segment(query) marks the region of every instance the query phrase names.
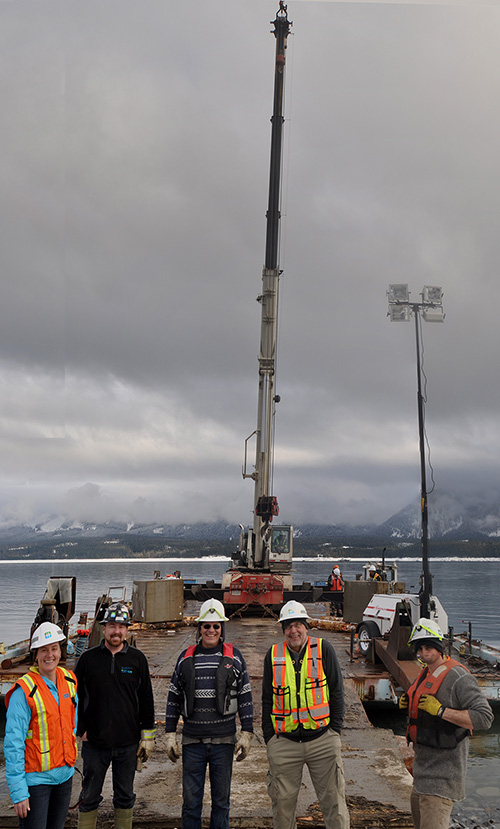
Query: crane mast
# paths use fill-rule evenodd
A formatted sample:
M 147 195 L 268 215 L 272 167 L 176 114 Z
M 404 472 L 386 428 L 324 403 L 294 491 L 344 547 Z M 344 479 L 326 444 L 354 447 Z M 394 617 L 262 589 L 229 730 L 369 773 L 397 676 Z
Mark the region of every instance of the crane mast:
M 262 293 L 258 299 L 262 306 L 260 348 L 258 361 L 259 373 L 257 419 L 257 428 L 245 442 L 245 459 L 242 476 L 255 481 L 253 528 L 247 531 L 242 527 L 239 549 L 239 563 L 250 569 L 276 570 L 289 571 L 291 566 L 292 527 L 271 527 L 272 518 L 279 513 L 277 498 L 272 495 L 273 439 L 275 404 L 280 400 L 275 394 L 275 382 L 279 279 L 281 273 L 279 264 L 281 173 L 284 117 L 283 110 L 285 64 L 285 52 L 291 23 L 288 19 L 286 5 L 280 0 L 279 9 L 273 22 L 276 41 L 273 112 L 271 120 L 271 143 L 268 206 L 266 216 L 265 260 L 262 275 Z M 247 472 L 247 443 L 254 435 L 256 446 L 255 466 L 252 472 Z

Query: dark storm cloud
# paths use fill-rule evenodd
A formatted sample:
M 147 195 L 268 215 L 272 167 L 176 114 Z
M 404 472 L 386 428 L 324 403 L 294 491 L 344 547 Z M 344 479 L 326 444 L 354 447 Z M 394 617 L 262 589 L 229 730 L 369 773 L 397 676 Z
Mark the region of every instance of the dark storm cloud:
M 0 101 L 2 107 L 0 229 L 3 292 L 0 313 L 2 501 L 9 516 L 45 508 L 81 510 L 132 516 L 133 509 L 167 520 L 221 517 L 249 520 L 253 487 L 240 479 L 244 439 L 255 427 L 260 276 L 263 261 L 274 53 L 270 24 L 278 4 L 270 1 L 90 1 L 1 4 Z M 414 300 L 425 283 L 444 286 L 446 324 L 424 326 L 428 429 L 438 481 L 447 482 L 474 470 L 474 479 L 494 481 L 499 472 L 497 300 L 500 120 L 494 103 L 500 94 L 499 4 L 349 3 L 290 0 L 288 7 L 293 26 L 287 65 L 280 336 L 275 490 L 289 521 L 383 520 L 418 493 L 414 325 L 391 325 L 386 316 L 386 289 L 389 282 L 409 282 Z

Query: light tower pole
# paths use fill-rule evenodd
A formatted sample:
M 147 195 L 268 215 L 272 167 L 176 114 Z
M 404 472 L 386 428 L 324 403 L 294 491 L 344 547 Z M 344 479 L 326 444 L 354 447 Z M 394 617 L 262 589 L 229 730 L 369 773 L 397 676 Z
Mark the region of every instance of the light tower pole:
M 422 617 L 430 618 L 430 598 L 432 594 L 432 576 L 429 566 L 428 531 L 428 513 L 425 452 L 425 433 L 424 400 L 422 392 L 421 341 L 421 319 L 430 322 L 444 322 L 444 315 L 442 300 L 443 293 L 441 287 L 431 286 L 424 286 L 420 302 L 410 302 L 408 284 L 391 284 L 387 293 L 389 302 L 388 315 L 391 321 L 410 321 L 412 314 L 415 320 L 416 353 L 417 373 L 417 400 L 421 489 L 421 538 L 422 560 L 422 581 L 420 593 L 420 611 Z

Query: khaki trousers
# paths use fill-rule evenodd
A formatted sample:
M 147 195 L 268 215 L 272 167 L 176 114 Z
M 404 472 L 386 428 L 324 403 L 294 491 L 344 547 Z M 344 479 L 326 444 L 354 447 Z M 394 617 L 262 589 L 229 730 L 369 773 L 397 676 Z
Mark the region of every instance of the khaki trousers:
M 274 735 L 267 745 L 269 767 L 268 780 L 268 791 L 272 804 L 274 829 L 294 829 L 296 822 L 295 814 L 298 795 L 302 780 L 303 766 L 307 765 L 311 778 L 323 815 L 326 829 L 349 829 L 350 823 L 345 797 L 345 789 L 340 736 L 329 729 L 318 738 L 304 742 L 293 741 L 282 736 Z
M 454 803 L 451 799 L 427 794 L 419 794 L 413 789 L 411 795 L 410 802 L 412 815 L 415 829 L 449 829 L 450 818 Z

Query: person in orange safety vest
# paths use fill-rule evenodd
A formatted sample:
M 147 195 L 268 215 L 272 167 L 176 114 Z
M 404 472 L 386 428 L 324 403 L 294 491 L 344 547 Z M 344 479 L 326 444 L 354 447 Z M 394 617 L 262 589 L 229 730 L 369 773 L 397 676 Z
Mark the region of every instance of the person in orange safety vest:
M 343 616 L 344 586 L 344 581 L 341 574 L 340 568 L 336 565 L 332 569 L 332 571 L 328 578 L 327 585 L 329 590 L 336 592 L 336 596 L 332 597 L 332 601 L 330 603 L 330 614 L 333 616 Z
M 61 654 L 60 644 L 66 638 L 59 626 L 45 621 L 34 631 L 31 641 L 31 649 L 35 651 L 36 664 L 10 688 L 5 697 L 7 712 L 4 748 L 7 781 L 15 812 L 23 829 L 63 829 L 70 801 L 77 751 L 75 734 L 77 702 L 75 674 L 59 665 Z
M 464 798 L 469 736 L 476 729 L 489 729 L 493 720 L 492 711 L 475 678 L 464 666 L 444 655 L 444 637 L 437 621 L 421 617 L 413 629 L 408 643 L 414 647 L 418 659 L 425 664 L 424 669 L 400 700 L 400 708 L 407 711 L 408 717 L 407 739 L 414 745 L 413 788 L 411 795 L 411 808 L 415 829 L 448 829 L 454 802 Z
M 349 817 L 346 802 L 340 735 L 344 713 L 344 691 L 341 671 L 334 649 L 327 640 L 309 636 L 308 614 L 302 604 L 292 600 L 282 607 L 280 617 L 285 641 L 271 647 L 265 656 L 262 689 L 262 727 L 267 749 L 269 768 L 268 790 L 272 803 L 274 829 L 292 829 L 296 824 L 296 803 L 302 780 L 303 766 L 307 766 L 322 810 L 326 829 L 349 829 Z

